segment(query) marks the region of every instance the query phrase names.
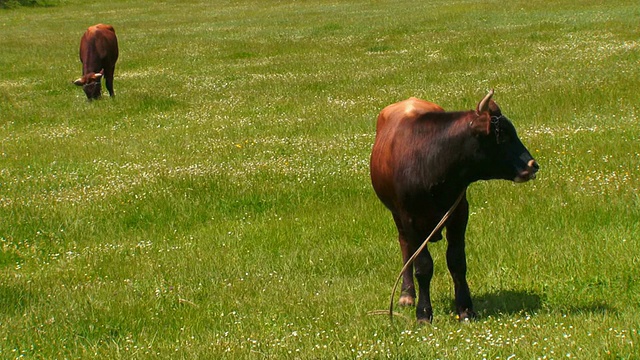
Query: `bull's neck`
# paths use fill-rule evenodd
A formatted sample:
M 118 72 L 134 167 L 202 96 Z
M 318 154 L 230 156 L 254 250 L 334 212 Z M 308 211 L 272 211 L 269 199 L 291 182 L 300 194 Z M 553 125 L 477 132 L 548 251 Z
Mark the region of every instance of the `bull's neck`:
M 471 129 L 468 125 L 474 115 L 473 111 L 464 112 L 442 113 L 442 119 L 439 119 L 445 128 L 442 129 L 443 135 L 437 149 L 438 155 L 443 158 L 441 172 L 438 176 L 438 180 L 446 184 L 451 190 L 459 192 L 466 188 L 473 182 L 477 180 L 473 173 L 473 166 L 471 166 L 471 160 L 474 156 L 476 138 L 472 133 Z

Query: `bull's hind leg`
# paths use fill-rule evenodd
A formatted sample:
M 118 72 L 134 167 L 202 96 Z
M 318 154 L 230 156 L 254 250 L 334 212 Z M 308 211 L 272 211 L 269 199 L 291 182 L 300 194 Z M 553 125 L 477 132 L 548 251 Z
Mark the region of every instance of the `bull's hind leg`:
M 110 97 L 114 97 L 115 96 L 114 92 L 113 83 L 114 76 L 115 66 L 104 70 L 104 74 L 106 85 L 106 87 L 109 93 Z
M 448 245 L 446 255 L 448 268 L 454 284 L 455 294 L 455 301 L 456 311 L 460 321 L 470 320 L 476 317 L 476 313 L 474 312 L 470 293 L 466 277 L 466 272 L 467 268 L 465 250 L 465 234 L 468 218 L 468 203 L 465 197 L 458 206 L 447 223 L 446 230 Z
M 430 283 L 434 274 L 433 260 L 426 246 L 415 259 L 414 263 L 415 275 L 418 285 L 418 295 L 416 309 L 416 317 L 418 322 L 431 322 L 433 317 L 433 313 L 430 295 Z M 428 230 L 432 228 L 431 224 L 420 217 L 407 217 L 403 219 L 404 237 L 406 244 L 406 261 L 411 257 L 424 241 Z
M 399 306 L 414 306 L 416 295 L 415 286 L 413 278 L 413 272 L 414 268 L 411 264 L 402 274 L 402 279 L 401 292 L 399 302 Z M 402 254 L 403 262 L 403 266 L 405 265 L 415 250 L 406 240 L 404 228 L 400 219 L 396 214 L 392 214 L 399 234 L 398 238 Z

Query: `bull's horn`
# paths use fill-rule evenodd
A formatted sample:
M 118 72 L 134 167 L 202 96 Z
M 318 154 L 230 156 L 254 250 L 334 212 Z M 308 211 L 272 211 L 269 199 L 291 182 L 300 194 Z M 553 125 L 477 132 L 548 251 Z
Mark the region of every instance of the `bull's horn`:
M 82 86 L 83 84 L 82 78 L 78 78 L 77 80 L 73 81 L 73 85 L 74 84 L 78 86 Z
M 95 79 L 98 80 L 102 78 L 103 74 L 101 73 L 96 73 L 95 75 Z
M 494 93 L 494 89 L 491 89 L 488 93 L 481 101 L 478 105 L 477 110 L 478 113 L 485 112 L 483 111 L 488 111 L 489 102 Z

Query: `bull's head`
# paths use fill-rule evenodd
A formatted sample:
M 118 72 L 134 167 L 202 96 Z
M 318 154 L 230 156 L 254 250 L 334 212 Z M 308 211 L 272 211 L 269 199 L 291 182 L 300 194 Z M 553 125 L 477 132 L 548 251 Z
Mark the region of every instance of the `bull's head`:
M 470 124 L 478 136 L 479 144 L 478 155 L 481 159 L 482 168 L 478 170 L 481 179 L 501 179 L 510 180 L 519 183 L 534 179 L 539 168 L 538 164 L 518 137 L 515 128 L 509 119 L 501 113 L 499 106 L 492 99 L 493 89 L 477 104 L 474 120 Z
M 74 81 L 73 83 L 78 86 L 82 86 L 85 93 L 88 99 L 91 100 L 96 99 L 101 97 L 101 80 L 103 76 L 102 72 L 98 73 L 91 72 L 84 75 L 80 78 Z

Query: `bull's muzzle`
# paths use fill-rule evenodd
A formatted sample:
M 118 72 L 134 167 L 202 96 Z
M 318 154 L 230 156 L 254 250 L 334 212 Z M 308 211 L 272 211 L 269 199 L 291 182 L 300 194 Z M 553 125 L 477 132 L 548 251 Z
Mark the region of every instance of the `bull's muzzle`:
M 514 182 L 519 183 L 528 182 L 526 181 L 532 180 L 536 178 L 536 174 L 539 169 L 539 165 L 537 163 L 534 159 L 532 159 L 528 161 L 528 162 L 525 170 L 521 171 L 518 175 L 514 180 Z

